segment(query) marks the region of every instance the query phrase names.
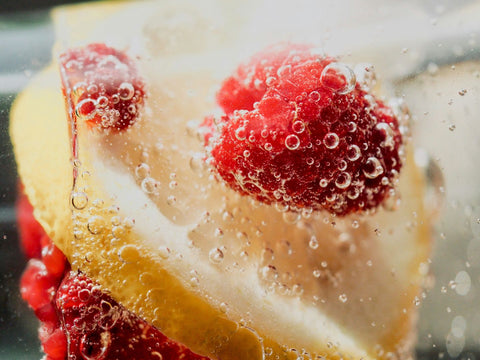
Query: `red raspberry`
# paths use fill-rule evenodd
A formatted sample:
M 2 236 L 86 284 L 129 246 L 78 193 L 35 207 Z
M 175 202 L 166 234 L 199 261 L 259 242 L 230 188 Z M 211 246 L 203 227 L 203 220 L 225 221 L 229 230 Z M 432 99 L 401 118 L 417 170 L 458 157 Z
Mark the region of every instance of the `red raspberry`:
M 101 359 L 106 360 L 136 359 L 169 360 L 177 359 L 194 360 L 209 360 L 206 358 L 196 355 L 182 345 L 165 337 L 161 332 L 121 306 L 105 293 L 101 292 L 98 286 L 83 274 L 69 271 L 70 267 L 64 255 L 51 241 L 33 217 L 33 209 L 25 195 L 20 195 L 18 203 L 22 226 L 22 234 L 28 235 L 28 241 L 21 241 L 32 249 L 39 249 L 37 258 L 30 260 L 22 277 L 20 287 L 21 295 L 34 311 L 41 324 L 39 331 L 39 337 L 47 360 Z
M 21 193 L 18 198 L 16 204 L 17 220 L 20 240 L 22 249 L 27 257 L 28 259 L 41 257 L 41 247 L 40 240 L 45 233 L 43 229 L 33 216 L 33 208 L 28 199 L 27 196 Z M 19 189 L 23 188 L 20 184 Z
M 92 358 L 109 360 L 120 359 L 161 359 L 165 360 L 182 359 L 200 360 L 205 358 L 194 354 L 183 346 L 168 339 L 158 330 L 124 308 L 106 294 L 100 291 L 99 287 L 91 280 L 81 273 L 68 272 L 58 290 L 56 300 L 57 310 L 62 320 L 62 327 L 66 333 L 69 340 L 68 359 Z
M 393 190 L 401 166 L 402 138 L 397 119 L 392 110 L 380 100 L 367 92 L 366 87 L 356 82 L 354 72 L 333 58 L 318 55 L 311 47 L 281 44 L 256 55 L 245 65 L 241 65 L 233 75 L 225 80 L 216 99 L 226 114 L 215 121 L 207 117 L 203 125 L 211 162 L 219 175 L 228 185 L 242 194 L 249 195 L 268 204 L 278 203 L 293 210 L 306 208 L 316 210 L 325 209 L 339 216 L 377 208 Z
M 139 77 L 135 64 L 126 54 L 103 44 L 91 44 L 84 47 L 69 50 L 60 56 L 61 71 L 65 97 L 70 97 L 71 105 L 76 117 L 85 121 L 92 127 L 107 129 L 122 130 L 132 125 L 137 119 L 144 102 L 145 93 L 143 80 Z

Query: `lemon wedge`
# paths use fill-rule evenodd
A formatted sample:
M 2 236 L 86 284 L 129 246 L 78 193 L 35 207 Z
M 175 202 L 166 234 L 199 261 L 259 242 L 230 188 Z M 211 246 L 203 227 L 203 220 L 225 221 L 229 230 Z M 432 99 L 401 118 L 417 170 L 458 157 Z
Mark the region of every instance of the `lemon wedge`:
M 215 108 L 213 95 L 219 80 L 235 66 L 248 43 L 242 36 L 252 24 L 245 11 L 237 13 L 221 2 L 202 3 L 104 3 L 60 8 L 53 12 L 59 38 L 54 52 L 90 42 L 106 42 L 138 55 L 139 69 L 146 80 L 149 94 L 142 119 L 125 132 L 105 134 L 78 127 L 79 158 L 72 164 L 69 126 L 56 63 L 41 73 L 17 99 L 12 110 L 10 130 L 21 178 L 38 219 L 56 244 L 67 256 L 74 269 L 79 269 L 97 281 L 123 305 L 156 326 L 167 336 L 212 359 L 341 359 L 405 358 L 411 354 L 420 288 L 427 271 L 430 246 L 429 221 L 423 200 L 424 178 L 414 163 L 411 148 L 400 178 L 401 203 L 394 209 L 382 209 L 373 215 L 336 218 L 324 213 L 291 213 L 241 197 L 213 179 L 203 161 L 203 148 L 194 125 Z M 71 180 L 73 166 L 79 174 L 74 187 Z M 260 36 L 253 46 L 261 46 L 264 38 Z

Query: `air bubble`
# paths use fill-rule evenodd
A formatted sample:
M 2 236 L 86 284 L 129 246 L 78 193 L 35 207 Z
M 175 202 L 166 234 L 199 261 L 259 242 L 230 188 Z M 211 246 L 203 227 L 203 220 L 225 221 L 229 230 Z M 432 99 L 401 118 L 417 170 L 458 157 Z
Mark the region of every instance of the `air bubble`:
M 118 89 L 118 94 L 121 100 L 129 100 L 134 96 L 135 92 L 135 90 L 132 84 L 127 82 L 122 82 L 124 83 L 121 83 Z
M 262 267 L 260 271 L 262 279 L 273 282 L 274 281 L 277 279 L 278 275 L 277 269 L 272 265 L 270 265 Z
M 300 134 L 304 132 L 305 128 L 305 123 L 302 121 L 295 121 L 292 125 L 292 129 L 295 133 Z
M 90 233 L 95 235 L 100 233 L 104 230 L 104 226 L 105 226 L 103 217 L 96 215 L 90 217 L 87 222 L 87 228 Z
M 97 107 L 102 108 L 106 107 L 107 106 L 109 101 L 107 97 L 103 96 L 99 96 L 97 99 Z
M 368 63 L 360 63 L 355 66 L 354 72 L 358 83 L 359 83 L 364 87 L 367 89 L 371 89 L 375 86 L 376 82 L 376 77 L 375 70 L 373 65 Z
M 342 95 L 350 93 L 355 88 L 356 80 L 355 74 L 351 68 L 344 64 L 337 62 L 332 62 L 324 68 L 321 75 L 320 80 L 324 86 L 332 90 L 337 93 Z
M 347 149 L 347 158 L 351 161 L 355 161 L 359 159 L 361 155 L 361 151 L 359 147 L 356 145 L 349 145 Z
M 130 245 L 125 245 L 119 250 L 118 254 L 120 258 L 123 262 L 129 263 L 133 263 L 137 262 L 140 258 L 140 255 L 138 250 L 136 246 L 132 245 L 128 244 Z
M 342 172 L 337 178 L 335 182 L 335 185 L 340 189 L 344 189 L 350 186 L 351 182 L 351 178 L 350 174 L 346 172 Z
M 311 236 L 309 243 L 309 247 L 313 250 L 314 250 L 318 249 L 319 245 L 318 239 L 317 239 L 315 235 Z
M 301 214 L 296 212 L 290 211 L 288 212 L 284 212 L 283 215 L 283 220 L 288 224 L 295 224 L 300 220 L 301 216 Z
M 71 197 L 71 203 L 74 209 L 78 210 L 82 210 L 83 209 L 87 206 L 88 202 L 88 198 L 86 193 L 82 192 L 72 192 Z
M 146 193 L 149 194 L 155 193 L 158 187 L 158 184 L 156 180 L 150 177 L 147 177 L 143 179 L 141 185 L 142 190 Z
M 88 333 L 83 336 L 80 341 L 80 352 L 83 359 L 88 360 L 99 360 L 103 358 L 107 351 L 110 345 L 111 341 L 111 335 L 109 331 L 105 331 L 101 333 L 96 332 Z
M 379 160 L 375 157 L 369 157 L 366 162 L 363 171 L 364 175 L 369 179 L 374 179 L 383 174 L 384 170 Z
M 324 138 L 324 143 L 326 148 L 330 149 L 334 149 L 338 146 L 340 141 L 338 135 L 335 133 L 327 133 Z
M 266 149 L 264 150 L 270 151 L 274 148 L 273 147 L 271 143 L 265 143 L 264 147 Z
M 149 176 L 150 174 L 150 166 L 145 163 L 140 163 L 135 169 L 135 174 L 138 179 L 143 179 Z
M 346 294 L 342 294 L 341 295 L 340 294 L 338 298 L 342 303 L 346 303 L 348 299 Z
M 210 250 L 209 255 L 209 259 L 212 264 L 219 264 L 223 261 L 224 257 L 224 254 L 221 249 L 217 248 L 214 248 Z
M 379 123 L 376 125 L 376 129 L 382 132 L 384 132 L 385 139 L 381 144 L 381 146 L 386 147 L 391 150 L 393 150 L 395 145 L 394 140 L 394 132 L 390 125 L 386 123 Z
M 235 136 L 237 139 L 238 140 L 242 141 L 246 139 L 247 135 L 246 130 L 244 127 L 239 127 L 235 132 Z
M 285 140 L 285 146 L 290 150 L 295 150 L 299 148 L 300 144 L 300 140 L 297 135 L 292 134 L 290 135 L 288 135 Z
M 85 120 L 89 120 L 93 118 L 95 116 L 96 112 L 96 101 L 92 99 L 84 99 L 77 104 L 75 108 L 75 112 L 77 116 L 78 117 Z

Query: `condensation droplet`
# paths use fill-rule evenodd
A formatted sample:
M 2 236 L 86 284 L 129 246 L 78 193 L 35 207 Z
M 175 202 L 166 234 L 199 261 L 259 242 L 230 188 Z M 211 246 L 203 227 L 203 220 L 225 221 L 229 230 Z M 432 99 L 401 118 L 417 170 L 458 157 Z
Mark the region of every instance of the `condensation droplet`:
M 355 87 L 356 83 L 356 79 L 355 74 L 351 68 L 344 64 L 337 62 L 332 62 L 324 68 L 321 74 L 320 80 L 324 86 L 332 90 L 337 93 L 342 95 L 350 93 Z
M 290 150 L 295 150 L 299 148 L 300 144 L 300 140 L 297 135 L 291 134 L 287 136 L 285 140 L 285 146 Z
M 326 148 L 331 149 L 335 149 L 339 144 L 339 140 L 340 142 L 338 135 L 335 133 L 327 133 L 324 138 L 324 143 Z

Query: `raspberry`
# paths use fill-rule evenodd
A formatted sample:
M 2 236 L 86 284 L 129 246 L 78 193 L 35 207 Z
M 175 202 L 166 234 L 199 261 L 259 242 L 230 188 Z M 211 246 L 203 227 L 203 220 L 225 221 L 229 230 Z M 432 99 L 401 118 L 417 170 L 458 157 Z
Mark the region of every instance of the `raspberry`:
M 27 196 L 23 194 L 20 194 L 17 200 L 16 207 L 18 228 L 19 230 L 19 236 L 22 249 L 28 259 L 35 258 L 39 259 L 41 256 L 41 249 L 40 240 L 44 234 L 44 230 L 36 220 L 33 215 L 33 208 L 28 200 Z M 20 184 L 19 189 L 23 188 Z
M 121 306 L 105 293 L 90 279 L 83 274 L 70 271 L 70 266 L 62 252 L 55 246 L 33 216 L 33 209 L 25 195 L 20 195 L 18 203 L 21 227 L 21 234 L 28 237 L 27 241 L 22 240 L 29 248 L 24 250 L 28 253 L 33 249 L 39 249 L 34 258 L 29 261 L 21 280 L 20 289 L 22 297 L 31 307 L 40 321 L 39 336 L 47 360 L 100 359 L 107 360 L 136 359 L 155 360 L 162 359 L 209 360 L 193 353 L 182 345 L 169 339 L 158 330 Z
M 138 74 L 135 64 L 126 54 L 103 44 L 91 44 L 84 47 L 69 50 L 60 56 L 61 71 L 65 97 L 70 97 L 71 106 L 75 111 L 76 118 L 84 120 L 91 128 L 96 127 L 101 129 L 122 130 L 132 125 L 138 118 L 144 103 L 145 91 L 145 84 Z
M 268 204 L 277 203 L 292 210 L 308 209 L 319 210 L 323 209 L 340 216 L 376 209 L 392 193 L 400 170 L 403 142 L 398 121 L 393 111 L 380 100 L 368 92 L 367 86 L 355 82 L 354 72 L 333 58 L 317 54 L 313 48 L 302 45 L 279 44 L 255 55 L 251 61 L 239 67 L 235 73 L 224 81 L 216 99 L 225 114 L 214 121 L 209 115 L 202 125 L 210 161 L 218 175 L 233 189 Z
M 85 275 L 71 271 L 65 277 L 57 293 L 56 301 L 57 309 L 62 320 L 62 326 L 66 333 L 69 340 L 69 359 L 83 358 L 108 359 L 162 359 L 166 360 L 175 359 L 207 359 L 193 353 L 183 346 L 168 339 L 158 330 L 125 309 L 106 294 L 100 291 L 99 287 Z

